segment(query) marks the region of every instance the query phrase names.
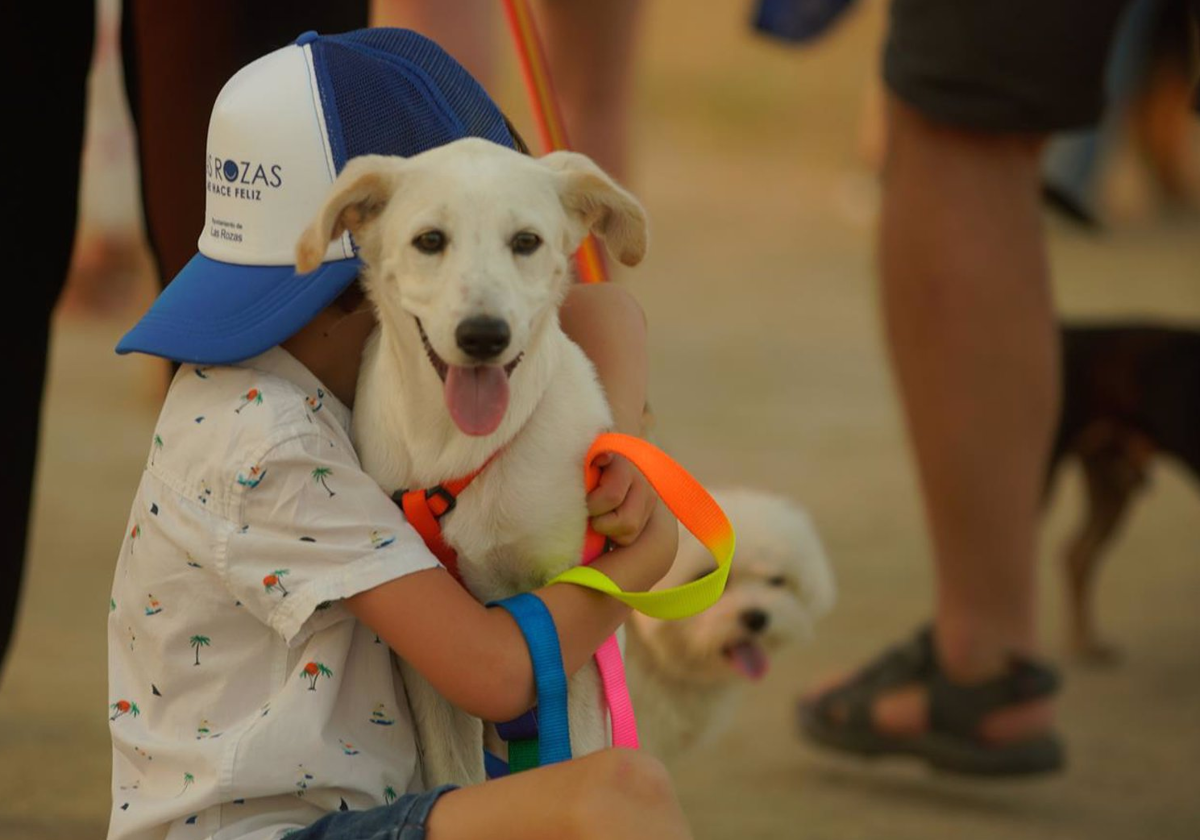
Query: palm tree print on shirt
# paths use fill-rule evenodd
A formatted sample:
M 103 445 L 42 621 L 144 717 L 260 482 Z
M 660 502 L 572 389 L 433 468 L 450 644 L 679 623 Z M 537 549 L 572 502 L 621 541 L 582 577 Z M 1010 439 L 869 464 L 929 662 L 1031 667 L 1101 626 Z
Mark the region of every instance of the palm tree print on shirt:
M 383 794 L 385 803 L 389 805 L 397 799 L 397 794 L 393 786 L 389 785 L 384 788 Z
M 332 469 L 327 467 L 318 467 L 313 469 L 311 474 L 314 482 L 321 484 L 323 488 L 327 491 L 330 498 L 337 494 L 329 488 L 326 480 L 332 473 Z
M 282 577 L 290 573 L 288 569 L 276 569 L 264 577 L 262 582 L 264 586 L 265 592 L 270 593 L 277 589 L 282 593 L 282 597 L 286 597 L 289 593 L 282 581 Z
M 124 699 L 120 699 L 109 706 L 113 713 L 110 717 L 110 721 L 114 721 L 126 714 L 136 717 L 140 715 L 140 710 L 136 703 Z
M 189 645 L 195 649 L 195 659 L 194 666 L 200 666 L 200 647 L 210 646 L 212 640 L 208 637 L 203 635 L 193 635 L 189 641 Z
M 186 791 L 195 781 L 194 775 L 189 772 L 184 772 L 183 776 L 184 778 L 183 786 L 180 792 L 177 796 L 182 796 Z
M 241 397 L 242 402 L 236 410 L 235 408 L 235 413 L 240 413 L 242 409 L 252 404 L 257 405 L 261 405 L 263 401 L 263 394 L 256 388 L 251 388 L 248 392 Z
M 322 676 L 330 679 L 334 673 L 322 663 L 309 661 L 303 668 L 301 674 L 301 678 L 307 678 L 310 682 L 309 691 L 315 691 L 318 678 Z
M 160 435 L 155 434 L 153 438 L 152 454 L 149 465 L 154 466 L 155 462 L 155 458 L 158 453 L 163 447 L 163 440 Z

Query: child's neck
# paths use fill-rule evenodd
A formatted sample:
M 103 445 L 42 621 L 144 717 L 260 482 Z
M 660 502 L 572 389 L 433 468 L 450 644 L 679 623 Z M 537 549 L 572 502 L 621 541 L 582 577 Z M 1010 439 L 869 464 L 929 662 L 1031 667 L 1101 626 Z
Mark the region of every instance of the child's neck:
M 366 306 L 351 313 L 345 313 L 334 307 L 326 308 L 296 334 L 282 343 L 282 347 L 303 364 L 347 407 L 353 408 L 363 347 L 375 324 L 374 312 Z

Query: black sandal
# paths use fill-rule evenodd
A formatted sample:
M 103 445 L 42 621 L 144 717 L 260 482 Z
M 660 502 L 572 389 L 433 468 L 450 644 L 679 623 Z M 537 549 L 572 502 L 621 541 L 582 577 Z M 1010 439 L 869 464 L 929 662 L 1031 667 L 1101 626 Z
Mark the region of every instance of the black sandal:
M 1025 658 L 1012 658 L 1008 672 L 986 683 L 964 686 L 949 682 L 937 663 L 931 627 L 925 626 L 908 643 L 891 648 L 842 685 L 829 690 L 813 700 L 799 702 L 799 716 L 802 732 L 814 743 L 837 750 L 867 756 L 907 754 L 919 757 L 935 768 L 964 774 L 998 776 L 1030 775 L 1060 770 L 1064 764 L 1063 748 L 1056 735 L 1049 733 L 1011 744 L 996 745 L 984 743 L 976 736 L 982 718 L 1001 708 L 1053 695 L 1060 684 L 1054 670 Z M 875 730 L 870 713 L 875 700 L 885 692 L 916 681 L 929 686 L 929 731 L 914 737 L 890 735 Z

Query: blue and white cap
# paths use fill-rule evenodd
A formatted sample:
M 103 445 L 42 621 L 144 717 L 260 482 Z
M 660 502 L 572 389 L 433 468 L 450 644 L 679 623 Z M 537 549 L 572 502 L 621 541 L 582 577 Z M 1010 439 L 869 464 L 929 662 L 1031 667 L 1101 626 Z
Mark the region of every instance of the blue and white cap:
M 365 154 L 413 155 L 467 136 L 478 136 L 512 148 L 515 144 L 502 114 L 481 86 L 458 63 L 428 38 L 407 30 L 376 28 L 329 36 L 306 33 L 291 44 L 249 64 L 230 79 L 219 94 L 210 119 L 205 166 L 206 216 L 196 255 L 170 283 L 139 322 L 119 341 L 117 353 L 142 352 L 183 362 L 221 364 L 250 358 L 289 338 L 352 283 L 360 268 L 349 233 L 331 243 L 320 268 L 308 274 L 296 274 L 293 255 L 297 239 L 319 210 L 334 179 L 350 158 Z

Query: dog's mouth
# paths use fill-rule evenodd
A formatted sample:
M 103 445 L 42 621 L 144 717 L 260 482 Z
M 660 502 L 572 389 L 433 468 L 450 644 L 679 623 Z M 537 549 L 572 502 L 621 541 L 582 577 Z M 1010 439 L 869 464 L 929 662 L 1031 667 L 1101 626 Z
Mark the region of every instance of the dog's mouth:
M 722 650 L 722 654 L 732 667 L 743 676 L 750 680 L 755 681 L 762 679 L 767 673 L 769 666 L 769 657 L 761 645 L 750 639 L 746 639 L 726 645 Z
M 482 364 L 466 366 L 448 364 L 433 348 L 420 320 L 414 316 L 425 352 L 435 372 L 443 383 L 445 402 L 453 420 L 460 430 L 471 436 L 485 436 L 494 432 L 503 420 L 509 400 L 509 377 L 523 358 L 523 351 L 505 365 Z

